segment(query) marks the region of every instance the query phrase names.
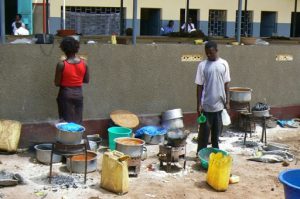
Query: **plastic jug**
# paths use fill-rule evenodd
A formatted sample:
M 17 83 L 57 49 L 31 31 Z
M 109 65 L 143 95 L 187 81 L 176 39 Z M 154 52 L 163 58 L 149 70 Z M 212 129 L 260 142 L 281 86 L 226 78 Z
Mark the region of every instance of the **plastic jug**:
M 114 32 L 111 37 L 111 43 L 113 44 L 117 44 L 116 35 Z
M 109 191 L 119 194 L 124 194 L 128 192 L 129 182 L 128 166 L 127 161 L 130 157 L 118 151 L 110 151 L 104 153 L 102 162 L 101 181 L 101 187 Z
M 222 122 L 224 126 L 227 126 L 231 124 L 231 120 L 229 114 L 228 114 L 226 109 L 223 109 L 221 114 L 222 120 Z
M 201 115 L 197 118 L 197 123 L 201 124 L 205 123 L 207 119 L 205 115 L 204 115 L 202 111 Z
M 232 163 L 232 157 L 228 155 L 224 155 L 220 152 L 216 153 L 211 153 L 209 159 L 209 165 L 206 179 L 208 184 L 213 188 L 218 191 L 226 191 L 228 187 Z
M 0 120 L 0 150 L 9 151 L 7 152 L 12 152 L 16 151 L 18 146 L 21 133 L 21 126 L 22 126 L 20 122 L 11 120 Z

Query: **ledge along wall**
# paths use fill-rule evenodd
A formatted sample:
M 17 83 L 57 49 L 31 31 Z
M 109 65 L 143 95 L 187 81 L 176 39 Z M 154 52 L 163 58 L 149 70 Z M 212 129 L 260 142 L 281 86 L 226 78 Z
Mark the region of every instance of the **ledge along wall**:
M 142 124 L 148 124 L 159 123 L 158 115 L 165 110 L 176 108 L 181 108 L 185 113 L 185 126 L 195 126 L 196 94 L 196 88 L 194 81 L 198 62 L 182 62 L 182 56 L 198 54 L 204 57 L 204 45 L 165 44 L 153 45 L 142 44 L 137 46 L 125 45 L 110 45 L 106 44 L 90 45 L 82 44 L 79 54 L 87 57 L 90 70 L 91 82 L 84 86 L 84 124 L 87 128 L 87 134 L 100 133 L 103 137 L 107 137 L 108 118 L 111 111 L 118 109 L 127 109 L 142 117 Z M 55 129 L 52 124 L 57 120 L 57 113 L 56 98 L 58 90 L 53 83 L 55 68 L 57 62 L 63 54 L 57 45 L 0 45 L 0 103 L 0 119 L 11 119 L 23 122 L 21 141 L 20 146 L 27 146 L 33 143 L 53 141 L 55 133 Z M 300 81 L 300 48 L 296 45 L 244 46 L 231 46 L 219 45 L 219 55 L 227 60 L 230 66 L 232 81 L 230 85 L 235 86 L 249 87 L 253 89 L 251 105 L 259 101 L 265 101 L 273 107 L 271 113 L 280 118 L 300 117 L 300 93 L 299 89 Z M 276 55 L 288 55 L 293 57 L 293 61 L 276 61 Z

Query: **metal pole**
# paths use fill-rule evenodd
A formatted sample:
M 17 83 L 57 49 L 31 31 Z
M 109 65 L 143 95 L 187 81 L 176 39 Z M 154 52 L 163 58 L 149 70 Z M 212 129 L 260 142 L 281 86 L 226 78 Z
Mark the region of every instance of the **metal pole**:
M 43 32 L 45 35 L 46 31 L 46 4 L 45 0 L 43 0 Z
M 49 0 L 46 0 L 46 33 L 49 34 Z
M 63 30 L 65 30 L 66 25 L 65 21 L 66 17 L 66 10 L 65 9 L 66 5 L 65 4 L 65 0 L 63 0 Z
M 133 45 L 136 45 L 137 29 L 137 0 L 133 0 L 133 22 L 132 27 L 133 25 L 133 30 L 132 41 Z
M 236 39 L 239 44 L 241 40 L 241 22 L 242 6 L 242 0 L 238 0 L 238 13 L 237 24 L 237 28 Z
M 296 27 L 297 19 L 296 21 L 297 15 L 297 0 L 295 0 L 294 10 L 293 17 L 293 37 L 296 37 Z
M 244 13 L 244 21 L 243 25 L 244 35 L 247 36 L 248 35 L 247 32 L 246 26 L 247 28 L 248 24 L 248 17 L 247 10 L 248 0 L 245 0 Z
M 185 20 L 185 32 L 188 32 L 188 26 L 189 12 L 189 0 L 186 1 L 186 5 Z
M 0 10 L 1 28 L 0 26 L 1 32 L 1 43 L 4 44 L 5 42 L 5 0 L 0 0 Z
M 123 14 L 124 16 L 123 11 L 124 7 L 123 2 L 123 0 L 121 0 L 120 5 L 120 35 L 123 35 L 124 33 L 124 17 Z

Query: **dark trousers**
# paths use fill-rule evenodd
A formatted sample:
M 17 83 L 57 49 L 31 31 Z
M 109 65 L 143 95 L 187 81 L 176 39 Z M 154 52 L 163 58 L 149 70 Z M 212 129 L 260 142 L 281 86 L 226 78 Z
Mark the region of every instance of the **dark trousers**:
M 221 113 L 223 111 L 218 111 L 220 112 L 204 112 L 202 113 L 206 116 L 207 120 L 205 123 L 201 124 L 198 130 L 198 145 L 197 152 L 203 148 L 206 148 L 208 144 L 209 138 L 210 132 L 211 134 L 211 139 L 212 147 L 215 148 L 219 148 L 218 142 L 219 140 L 219 135 L 221 135 L 222 130 L 223 126 L 222 122 Z
M 73 88 L 63 87 L 64 88 L 60 88 L 60 89 L 57 99 L 59 118 L 61 120 L 67 122 L 73 122 L 81 125 L 82 121 L 83 103 L 83 99 L 81 87 L 77 87 Z

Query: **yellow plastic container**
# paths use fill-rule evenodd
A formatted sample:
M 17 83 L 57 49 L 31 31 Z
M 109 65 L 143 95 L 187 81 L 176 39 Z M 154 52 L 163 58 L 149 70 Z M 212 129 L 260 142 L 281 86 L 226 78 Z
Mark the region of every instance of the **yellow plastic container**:
M 232 163 L 232 157 L 228 155 L 223 156 L 223 154 L 219 152 L 217 153 L 211 153 L 209 159 L 209 165 L 207 175 L 207 183 L 213 188 L 218 191 L 226 191 L 228 187 Z
M 101 181 L 101 187 L 109 191 L 119 194 L 124 194 L 128 192 L 129 182 L 128 166 L 127 161 L 129 157 L 129 156 L 123 154 L 123 153 L 116 151 L 112 151 L 108 152 L 105 152 L 103 156 L 102 164 Z
M 17 149 L 19 142 L 21 131 L 21 123 L 17 121 L 9 120 L 0 120 L 0 149 L 6 151 L 11 152 L 15 152 Z

